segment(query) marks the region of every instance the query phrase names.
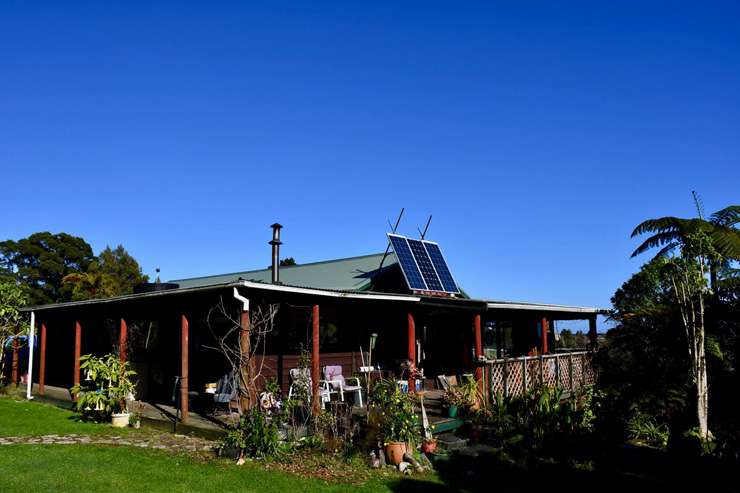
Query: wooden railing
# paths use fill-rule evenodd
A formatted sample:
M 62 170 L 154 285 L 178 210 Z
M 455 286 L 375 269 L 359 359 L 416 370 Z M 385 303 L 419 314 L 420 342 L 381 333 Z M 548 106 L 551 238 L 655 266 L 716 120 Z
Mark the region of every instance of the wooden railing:
M 594 375 L 591 358 L 593 353 L 586 351 L 568 353 L 550 354 L 549 355 L 488 360 L 484 363 L 484 385 L 490 397 L 500 394 L 507 397 L 521 395 L 538 386 L 556 387 L 572 392 L 594 383 Z

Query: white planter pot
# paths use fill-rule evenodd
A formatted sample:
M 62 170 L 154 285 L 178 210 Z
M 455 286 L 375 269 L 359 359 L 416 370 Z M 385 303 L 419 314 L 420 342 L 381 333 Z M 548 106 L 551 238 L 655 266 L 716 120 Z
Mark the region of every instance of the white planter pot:
M 119 428 L 123 428 L 129 426 L 129 421 L 130 413 L 113 413 L 112 416 L 112 427 Z

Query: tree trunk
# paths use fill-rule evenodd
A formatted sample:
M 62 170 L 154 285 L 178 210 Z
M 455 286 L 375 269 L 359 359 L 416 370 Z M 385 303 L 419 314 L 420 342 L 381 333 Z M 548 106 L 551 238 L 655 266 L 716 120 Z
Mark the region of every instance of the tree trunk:
M 240 323 L 241 329 L 239 334 L 240 350 L 239 366 L 240 384 L 240 407 L 243 414 L 256 405 L 257 400 L 254 382 L 254 365 L 252 360 L 251 335 L 250 319 L 248 310 L 241 313 Z
M 704 440 L 710 439 L 708 424 L 708 394 L 709 394 L 704 337 L 705 331 L 702 322 L 696 329 L 695 373 L 697 394 L 697 416 L 700 433 Z M 700 315 L 701 319 L 703 323 L 703 304 L 704 303 L 700 303 L 701 309 Z

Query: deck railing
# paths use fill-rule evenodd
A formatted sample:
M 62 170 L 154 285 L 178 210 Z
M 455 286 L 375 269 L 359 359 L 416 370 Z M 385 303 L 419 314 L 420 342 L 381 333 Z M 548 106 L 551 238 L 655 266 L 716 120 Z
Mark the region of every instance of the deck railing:
M 533 356 L 487 360 L 484 364 L 484 382 L 490 398 L 500 394 L 506 397 L 523 395 L 528 391 L 538 386 L 556 387 L 572 392 L 594 383 L 594 373 L 592 363 L 592 353 L 588 351 L 551 354 L 540 356 Z

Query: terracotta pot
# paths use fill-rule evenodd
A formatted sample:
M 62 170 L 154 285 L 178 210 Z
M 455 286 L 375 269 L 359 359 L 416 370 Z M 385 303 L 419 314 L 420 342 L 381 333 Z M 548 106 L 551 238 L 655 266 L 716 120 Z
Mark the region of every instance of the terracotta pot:
M 422 447 L 421 448 L 423 453 L 427 454 L 431 453 L 435 451 L 437 446 L 437 441 L 435 440 L 427 440 L 422 443 Z
M 389 442 L 386 446 L 386 454 L 387 462 L 396 466 L 403 461 L 403 456 L 407 449 L 407 444 L 403 442 Z

